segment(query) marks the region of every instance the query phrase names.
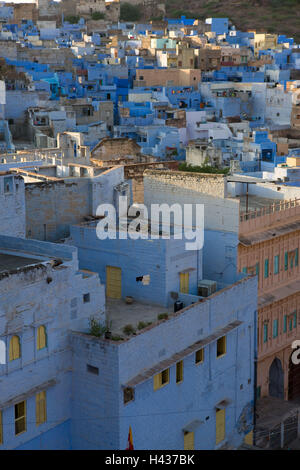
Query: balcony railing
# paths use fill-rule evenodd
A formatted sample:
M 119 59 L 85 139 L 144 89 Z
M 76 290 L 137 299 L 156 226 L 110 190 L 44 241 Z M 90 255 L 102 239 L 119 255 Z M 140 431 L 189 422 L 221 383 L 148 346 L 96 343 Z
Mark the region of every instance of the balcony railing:
M 295 219 L 300 220 L 300 199 L 291 199 L 289 200 L 279 201 L 268 206 L 246 212 L 240 212 L 240 224 L 239 228 L 240 234 L 246 234 L 250 232 L 254 232 L 266 228 L 286 223 Z

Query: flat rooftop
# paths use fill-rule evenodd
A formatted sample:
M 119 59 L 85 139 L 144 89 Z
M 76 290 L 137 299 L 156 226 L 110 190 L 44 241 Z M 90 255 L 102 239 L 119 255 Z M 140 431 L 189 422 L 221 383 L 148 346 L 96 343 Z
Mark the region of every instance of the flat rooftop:
M 14 255 L 3 253 L 0 252 L 0 273 L 6 272 L 7 271 L 11 271 L 31 265 L 39 264 L 41 261 L 41 259 L 16 255 Z
M 173 308 L 169 308 L 162 306 L 143 304 L 134 300 L 132 304 L 128 304 L 122 299 L 114 299 L 106 298 L 106 315 L 109 328 L 113 336 L 118 335 L 125 338 L 128 336 L 123 332 L 123 328 L 127 325 L 131 325 L 138 333 L 138 326 L 139 322 L 143 322 L 146 324 L 158 322 L 158 315 L 163 314 L 169 314 L 173 313 Z

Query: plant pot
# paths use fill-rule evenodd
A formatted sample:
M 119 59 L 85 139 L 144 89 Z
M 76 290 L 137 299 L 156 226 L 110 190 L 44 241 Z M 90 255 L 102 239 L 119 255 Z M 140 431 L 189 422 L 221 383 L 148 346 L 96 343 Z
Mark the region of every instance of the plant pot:
M 126 304 L 132 304 L 133 302 L 133 297 L 130 296 L 126 296 L 125 299 Z

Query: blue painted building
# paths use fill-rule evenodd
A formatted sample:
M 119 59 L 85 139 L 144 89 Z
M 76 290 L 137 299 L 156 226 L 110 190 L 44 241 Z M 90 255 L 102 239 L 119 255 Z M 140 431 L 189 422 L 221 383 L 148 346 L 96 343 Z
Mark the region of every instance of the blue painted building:
M 5 387 L 1 387 L 0 396 L 1 430 L 0 449 L 68 449 L 72 447 L 70 430 L 71 410 L 70 394 L 72 378 L 71 366 L 72 362 L 72 353 L 69 343 L 70 330 L 89 332 L 89 318 L 93 316 L 103 323 L 104 319 L 104 289 L 95 273 L 79 272 L 76 248 L 32 240 L 28 240 L 0 235 L 0 338 L 6 348 L 6 364 L 0 364 L 0 380 L 5 382 Z

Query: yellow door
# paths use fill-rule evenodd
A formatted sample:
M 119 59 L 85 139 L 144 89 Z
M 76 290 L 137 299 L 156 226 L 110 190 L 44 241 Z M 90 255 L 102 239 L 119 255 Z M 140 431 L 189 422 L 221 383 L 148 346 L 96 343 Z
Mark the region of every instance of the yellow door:
M 187 294 L 189 293 L 189 273 L 187 272 L 185 273 L 180 273 L 180 292 Z
M 251 431 L 246 435 L 244 439 L 244 443 L 248 445 L 253 445 L 253 430 Z
M 221 409 L 216 411 L 216 444 L 220 443 L 221 442 L 225 439 L 225 409 Z
M 184 434 L 184 450 L 194 450 L 194 432 L 188 432 Z
M 116 299 L 120 299 L 122 294 L 121 275 L 121 268 L 109 266 L 107 266 L 106 269 L 106 293 L 108 297 Z

